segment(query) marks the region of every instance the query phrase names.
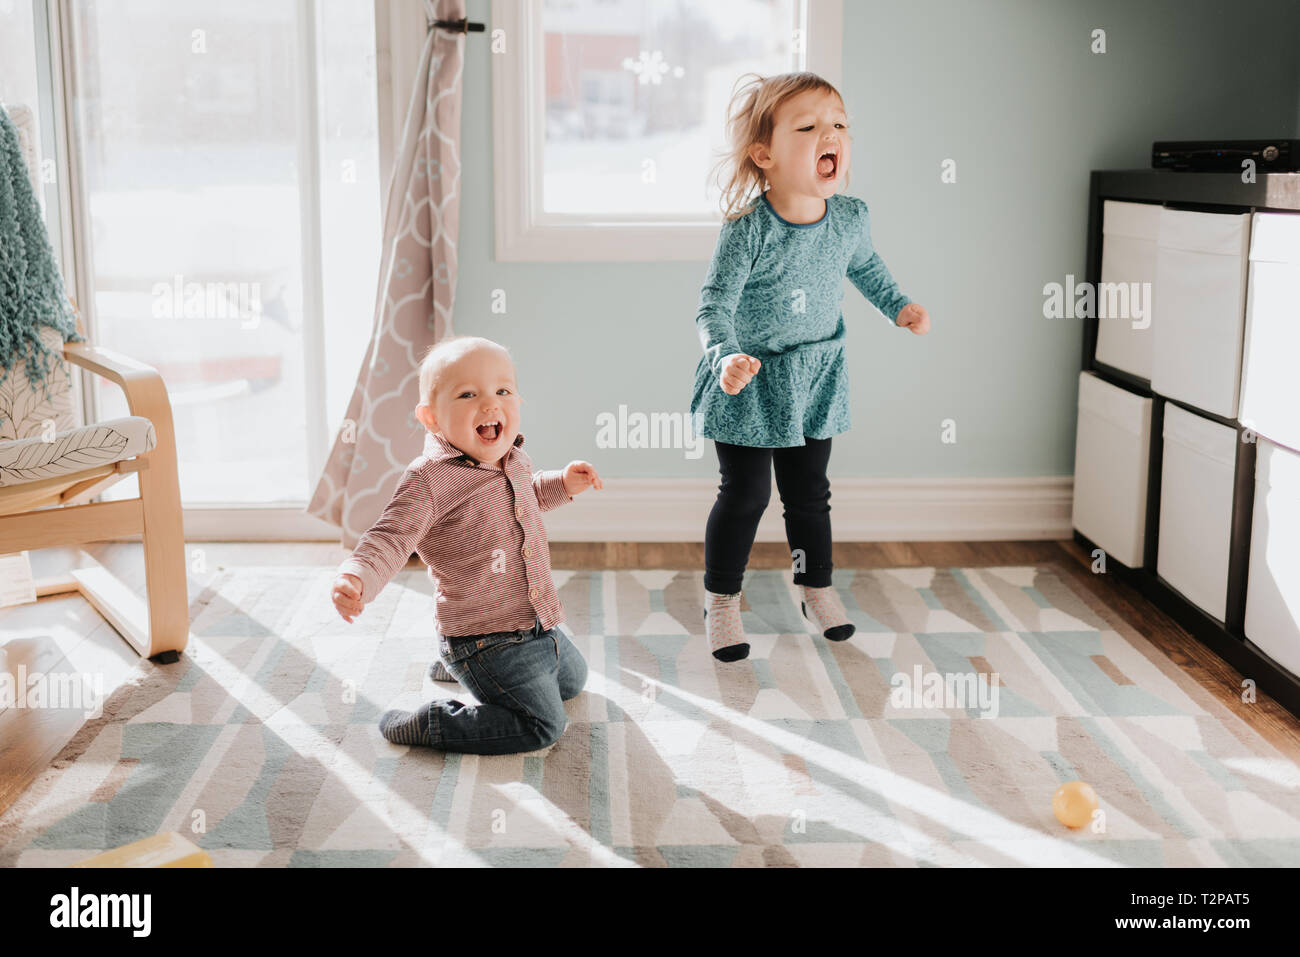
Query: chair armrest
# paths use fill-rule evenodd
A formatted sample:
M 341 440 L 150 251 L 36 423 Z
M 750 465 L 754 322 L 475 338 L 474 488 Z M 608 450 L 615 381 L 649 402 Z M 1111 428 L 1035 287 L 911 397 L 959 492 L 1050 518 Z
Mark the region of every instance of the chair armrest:
M 188 641 L 188 622 L 183 510 L 179 487 L 178 458 L 171 405 L 163 379 L 156 369 L 130 358 L 84 342 L 64 343 L 64 359 L 119 385 L 126 397 L 131 414 L 149 418 L 155 431 L 156 447 L 137 458 L 148 459 L 148 467 L 136 472 L 139 490 L 138 506 L 128 500 L 73 508 L 117 509 L 133 506 L 131 536 L 138 530 L 142 540 L 148 598 L 147 627 L 141 625 L 145 619 L 143 606 L 132 608 L 121 597 L 121 589 L 107 587 L 102 579 L 79 577 L 79 588 L 119 631 L 149 657 L 167 653 L 172 662 Z
M 120 354 L 83 342 L 66 342 L 64 346 L 64 356 L 69 362 L 93 372 L 118 385 L 126 396 L 130 413 L 148 418 L 153 422 L 156 434 L 165 429 L 169 435 L 172 431 L 172 417 L 169 397 L 160 374 L 152 367 Z

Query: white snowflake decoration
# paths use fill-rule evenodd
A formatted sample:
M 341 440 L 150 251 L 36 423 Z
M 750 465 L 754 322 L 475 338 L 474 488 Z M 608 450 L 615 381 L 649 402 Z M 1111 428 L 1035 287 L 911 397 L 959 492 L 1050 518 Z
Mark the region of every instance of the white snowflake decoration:
M 682 67 L 670 67 L 664 60 L 662 51 L 657 50 L 651 51 L 641 50 L 638 59 L 627 58 L 623 59 L 623 68 L 637 74 L 641 86 L 653 83 L 660 86 L 663 77 L 671 71 L 674 78 L 681 78 L 685 72 Z

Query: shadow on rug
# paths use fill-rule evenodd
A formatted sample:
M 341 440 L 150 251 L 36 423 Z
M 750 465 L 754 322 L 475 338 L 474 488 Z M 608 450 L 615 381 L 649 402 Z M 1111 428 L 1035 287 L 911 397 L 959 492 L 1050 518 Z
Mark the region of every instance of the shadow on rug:
M 418 570 L 403 571 L 352 626 L 337 617 L 327 597 L 334 569 L 261 567 L 220 570 L 200 597 L 190 648 L 174 666 L 142 661 L 137 678 L 114 695 L 0 821 L 0 866 L 59 866 L 162 831 L 178 831 L 209 851 L 217 866 L 600 865 L 691 866 L 1215 866 L 1300 864 L 1300 769 L 1091 596 L 1072 591 L 1056 568 L 1044 567 L 836 570 L 835 583 L 858 628 L 851 640 L 833 644 L 809 633 L 789 572 L 751 571 L 742 608 L 752 655 L 732 665 L 713 660 L 702 631 L 702 573 L 669 571 L 554 572 L 569 633 L 591 666 L 587 690 L 567 704 L 570 725 L 559 742 L 544 752 L 488 758 L 391 745 L 378 734 L 377 718 L 387 707 L 412 707 L 429 695 L 473 700 L 454 685 L 433 685 L 423 676 L 434 654 L 431 582 Z M 1101 798 L 1101 813 L 1091 826 L 1070 832 L 1051 813 L 1051 798 L 1060 782 L 1088 780 Z

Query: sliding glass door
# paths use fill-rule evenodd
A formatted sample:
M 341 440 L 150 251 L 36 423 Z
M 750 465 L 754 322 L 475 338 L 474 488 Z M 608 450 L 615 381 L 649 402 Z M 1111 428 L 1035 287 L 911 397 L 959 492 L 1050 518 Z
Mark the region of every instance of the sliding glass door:
M 380 238 L 373 3 L 342 0 L 78 0 L 62 5 L 71 58 L 67 72 L 82 190 L 80 227 L 92 301 L 83 305 L 96 343 L 155 366 L 167 383 L 176 423 L 182 496 L 186 507 L 305 505 L 347 402 L 371 326 Z M 127 414 L 121 393 L 101 381 L 94 397 L 98 419 Z

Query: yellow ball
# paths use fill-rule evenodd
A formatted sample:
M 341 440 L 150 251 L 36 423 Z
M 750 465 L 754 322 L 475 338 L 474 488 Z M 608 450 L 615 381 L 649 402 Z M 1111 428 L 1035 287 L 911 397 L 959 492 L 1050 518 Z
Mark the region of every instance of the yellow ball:
M 1081 828 L 1091 821 L 1092 814 L 1099 806 L 1097 795 L 1090 785 L 1082 781 L 1072 781 L 1063 785 L 1056 791 L 1052 800 L 1052 808 L 1055 815 L 1060 822 L 1071 828 Z

